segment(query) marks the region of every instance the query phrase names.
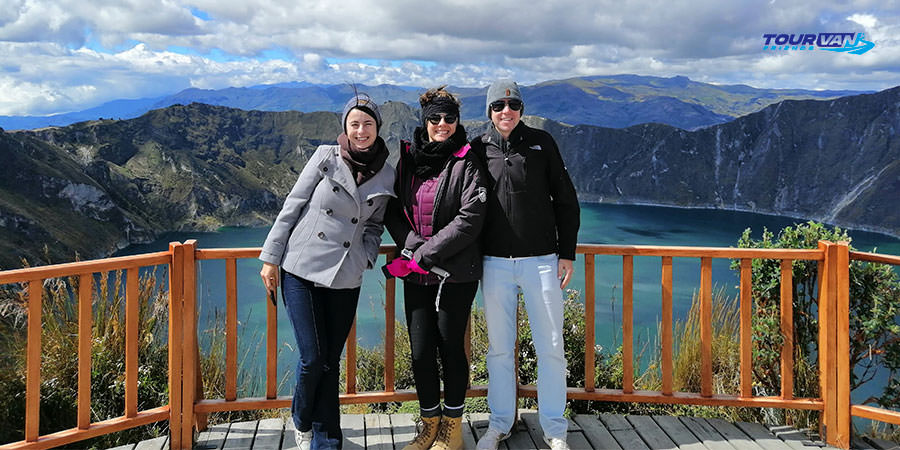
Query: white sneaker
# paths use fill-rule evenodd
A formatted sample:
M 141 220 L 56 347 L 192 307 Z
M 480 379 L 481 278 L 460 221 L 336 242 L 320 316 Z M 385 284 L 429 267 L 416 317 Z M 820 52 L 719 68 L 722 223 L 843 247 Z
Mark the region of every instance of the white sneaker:
M 507 439 L 511 434 L 511 432 L 505 433 L 499 431 L 493 428 L 489 428 L 477 443 L 476 450 L 497 450 L 500 441 Z
M 313 430 L 304 432 L 296 431 L 295 434 L 295 440 L 296 444 L 300 450 L 310 450 L 311 446 L 311 442 L 313 437 Z
M 565 440 L 560 438 L 548 438 L 547 436 L 543 436 L 544 442 L 549 446 L 551 450 L 570 450 L 570 448 Z

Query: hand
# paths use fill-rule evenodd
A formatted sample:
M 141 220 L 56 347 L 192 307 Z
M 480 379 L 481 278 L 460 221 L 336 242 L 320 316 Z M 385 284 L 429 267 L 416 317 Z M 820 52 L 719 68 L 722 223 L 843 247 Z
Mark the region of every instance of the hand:
M 275 295 L 279 282 L 279 272 L 278 267 L 270 263 L 264 263 L 260 273 L 264 285 L 271 301 L 275 302 Z
M 560 286 L 563 290 L 571 280 L 574 270 L 574 261 L 566 259 L 559 259 L 558 266 L 558 271 L 557 278 L 561 280 Z
M 408 261 L 408 265 L 409 269 L 413 272 L 415 272 L 421 274 L 426 274 L 430 273 L 426 270 L 420 267 L 417 262 L 413 259 Z
M 386 265 L 385 268 L 389 273 L 391 275 L 395 277 L 402 278 L 408 275 L 411 271 L 408 264 L 410 261 L 405 258 L 396 258 Z

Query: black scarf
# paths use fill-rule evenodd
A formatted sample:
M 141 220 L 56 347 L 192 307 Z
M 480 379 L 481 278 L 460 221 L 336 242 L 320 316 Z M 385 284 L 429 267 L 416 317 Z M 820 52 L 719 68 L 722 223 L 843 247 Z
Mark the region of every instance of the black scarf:
M 359 149 L 351 144 L 346 134 L 342 133 L 337 140 L 340 147 L 340 153 L 343 159 L 350 169 L 355 179 L 357 186 L 362 184 L 380 171 L 384 165 L 388 156 L 389 152 L 382 138 L 378 136 L 373 145 L 365 149 Z
M 447 140 L 440 142 L 431 142 L 427 141 L 427 131 L 421 127 L 417 127 L 414 133 L 414 141 L 411 150 L 414 166 L 414 173 L 421 179 L 428 179 L 438 175 L 443 168 L 450 156 L 455 153 L 467 143 L 466 134 L 463 126 L 460 122 L 456 128 L 455 132 Z

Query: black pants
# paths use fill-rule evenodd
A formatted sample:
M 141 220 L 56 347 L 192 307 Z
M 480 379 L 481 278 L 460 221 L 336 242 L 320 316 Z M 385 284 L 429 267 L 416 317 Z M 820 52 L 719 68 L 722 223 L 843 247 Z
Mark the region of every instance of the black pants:
M 340 428 L 339 391 L 340 357 L 355 316 L 360 288 L 346 289 L 333 289 L 315 286 L 315 283 L 282 271 L 282 292 L 287 314 L 293 328 L 299 355 L 296 371 L 296 384 L 292 401 L 292 417 L 297 431 L 313 431 L 312 449 L 342 449 L 342 433 Z
M 464 345 L 465 330 L 469 321 L 471 308 L 477 289 L 478 281 L 464 283 L 445 283 L 441 295 L 439 311 L 434 311 L 438 285 L 422 285 L 404 281 L 405 312 L 409 333 L 412 356 L 412 366 L 420 408 L 432 408 L 440 404 L 440 380 L 437 358 L 440 356 L 443 375 L 445 406 L 462 406 L 468 384 L 469 368 Z

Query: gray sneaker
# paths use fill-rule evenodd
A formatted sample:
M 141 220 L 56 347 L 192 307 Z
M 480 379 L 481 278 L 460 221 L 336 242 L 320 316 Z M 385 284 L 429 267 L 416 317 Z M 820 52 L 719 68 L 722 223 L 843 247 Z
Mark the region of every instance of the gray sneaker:
M 493 428 L 489 428 L 477 443 L 476 450 L 497 450 L 500 441 L 507 439 L 511 434 L 511 432 L 505 433 L 499 431 Z
M 571 450 L 567 443 L 565 439 L 559 438 L 548 438 L 547 436 L 543 436 L 544 441 L 549 446 L 551 450 Z
M 296 431 L 295 434 L 295 440 L 297 447 L 301 450 L 310 450 L 311 446 L 311 442 L 313 437 L 313 430 L 304 432 Z

